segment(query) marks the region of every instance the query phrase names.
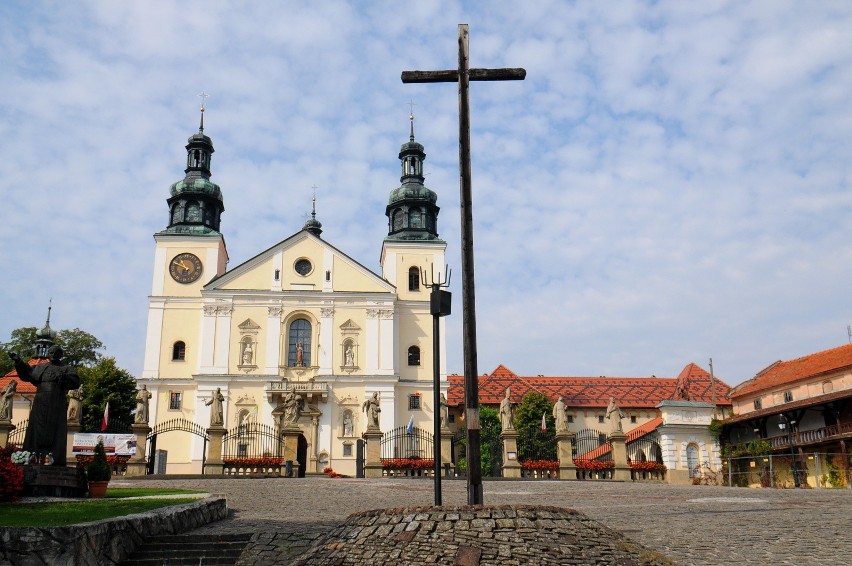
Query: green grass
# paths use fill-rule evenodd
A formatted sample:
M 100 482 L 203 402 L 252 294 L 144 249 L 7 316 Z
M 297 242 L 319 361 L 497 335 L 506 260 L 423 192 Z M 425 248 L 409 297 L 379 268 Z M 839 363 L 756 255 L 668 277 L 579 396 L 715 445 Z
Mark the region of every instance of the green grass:
M 110 499 L 26 504 L 0 504 L 0 527 L 19 527 L 28 526 L 43 527 L 62 526 L 128 515 L 143 512 L 162 507 L 199 501 L 197 498 L 181 498 L 177 499 Z
M 205 493 L 206 492 L 197 490 L 175 489 L 140 488 L 108 488 L 105 497 L 110 498 L 146 497 L 151 496 L 166 495 L 189 494 Z

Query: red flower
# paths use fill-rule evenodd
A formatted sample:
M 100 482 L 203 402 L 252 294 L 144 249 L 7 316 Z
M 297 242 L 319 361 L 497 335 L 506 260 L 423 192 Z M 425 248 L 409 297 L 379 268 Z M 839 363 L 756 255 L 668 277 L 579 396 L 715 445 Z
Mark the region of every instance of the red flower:
M 236 467 L 252 468 L 257 467 L 272 467 L 279 466 L 284 462 L 284 458 L 268 457 L 257 457 L 253 458 L 245 457 L 240 457 L 238 458 L 224 458 L 223 461 L 225 465 Z
M 575 460 L 575 464 L 578 469 L 596 472 L 606 471 L 615 467 L 615 462 L 611 460 L 607 461 L 589 460 L 582 459 L 580 460 Z
M 664 472 L 668 469 L 666 467 L 662 462 L 638 461 L 630 461 L 629 463 L 631 468 L 635 470 L 641 471 L 658 472 Z
M 413 469 L 417 470 L 430 469 L 434 467 L 434 459 L 400 458 L 394 458 L 392 459 L 383 459 L 382 462 L 383 468 L 388 469 Z
M 526 460 L 520 463 L 523 469 L 532 470 L 547 470 L 558 471 L 559 467 L 559 460 Z

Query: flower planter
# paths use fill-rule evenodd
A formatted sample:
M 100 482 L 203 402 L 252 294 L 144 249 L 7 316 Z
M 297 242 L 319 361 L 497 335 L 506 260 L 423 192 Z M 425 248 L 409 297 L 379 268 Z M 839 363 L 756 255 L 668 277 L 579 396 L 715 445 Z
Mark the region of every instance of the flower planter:
M 89 493 L 91 499 L 96 499 L 104 498 L 107 488 L 109 481 L 89 481 Z

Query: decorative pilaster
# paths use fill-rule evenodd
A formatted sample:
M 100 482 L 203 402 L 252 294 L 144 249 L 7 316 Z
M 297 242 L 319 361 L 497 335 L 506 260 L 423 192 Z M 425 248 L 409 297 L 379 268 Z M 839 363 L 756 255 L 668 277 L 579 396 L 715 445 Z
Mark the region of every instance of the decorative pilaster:
M 73 444 L 74 435 L 82 430 L 82 425 L 78 422 L 68 422 L 66 425 L 66 467 L 77 467 L 77 462 L 76 457 L 73 453 L 73 449 L 74 443 Z
M 383 434 L 378 428 L 372 427 L 367 429 L 362 436 L 366 441 L 366 448 L 364 472 L 366 478 L 373 478 L 382 477 L 383 473 L 383 468 L 381 460 L 381 445 Z
M 559 479 L 576 479 L 576 466 L 573 461 L 573 446 L 576 436 L 573 432 L 565 430 L 556 433 L 557 451 L 559 462 Z
M 4 448 L 8 445 L 10 433 L 17 428 L 9 420 L 5 420 L 0 422 L 0 447 Z
M 150 425 L 144 423 L 131 424 L 131 429 L 136 438 L 136 454 L 130 458 L 127 464 L 127 476 L 142 476 L 146 475 L 147 469 L 146 458 L 147 436 L 151 431 Z
M 521 478 L 521 466 L 517 458 L 517 439 L 519 435 L 516 430 L 506 430 L 501 433 L 501 437 L 503 441 L 503 478 Z
M 223 438 L 226 432 L 225 426 L 210 426 L 207 431 L 209 437 L 208 452 L 207 458 L 204 464 L 203 475 L 222 475 L 224 470 L 224 463 L 222 459 L 222 454 Z
M 318 435 L 319 419 L 316 415 L 311 418 L 312 427 L 311 432 L 310 457 L 309 455 L 310 469 L 316 472 L 322 472 L 318 468 L 318 443 L 319 433 Z
M 620 481 L 631 481 L 631 469 L 627 462 L 627 456 L 626 443 L 627 435 L 620 431 L 615 431 L 610 434 L 608 440 L 612 448 L 612 455 L 615 466 L 613 473 L 613 479 Z

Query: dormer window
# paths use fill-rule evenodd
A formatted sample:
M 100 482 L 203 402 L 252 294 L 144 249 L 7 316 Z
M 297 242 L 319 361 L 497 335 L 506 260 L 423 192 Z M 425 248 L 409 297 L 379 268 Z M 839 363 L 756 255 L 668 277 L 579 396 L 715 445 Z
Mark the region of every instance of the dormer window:
M 754 409 L 757 410 L 761 410 L 762 408 L 762 398 L 758 398 L 753 401 Z
M 783 395 L 784 400 L 785 404 L 793 401 L 793 396 L 792 391 L 785 391 Z

